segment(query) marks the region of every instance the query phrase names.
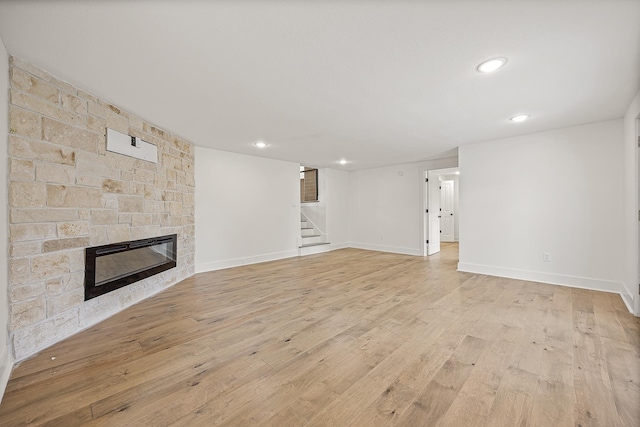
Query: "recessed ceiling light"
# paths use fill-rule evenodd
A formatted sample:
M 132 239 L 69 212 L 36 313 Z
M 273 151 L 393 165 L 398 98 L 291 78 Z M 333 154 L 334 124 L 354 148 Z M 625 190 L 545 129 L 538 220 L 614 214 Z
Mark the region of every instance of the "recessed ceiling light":
M 530 118 L 532 116 L 525 114 L 521 115 L 517 115 L 510 118 L 511 121 L 516 122 L 522 122 Z
M 507 60 L 508 59 L 500 57 L 501 58 L 495 58 L 482 62 L 477 68 L 478 71 L 484 73 L 490 73 L 495 71 L 502 67 L 506 64 Z
M 267 145 L 268 144 L 261 140 L 260 140 L 256 142 L 255 141 L 254 145 L 259 148 L 265 148 Z
M 349 162 L 345 159 L 340 159 L 338 163 L 341 165 L 345 165 Z

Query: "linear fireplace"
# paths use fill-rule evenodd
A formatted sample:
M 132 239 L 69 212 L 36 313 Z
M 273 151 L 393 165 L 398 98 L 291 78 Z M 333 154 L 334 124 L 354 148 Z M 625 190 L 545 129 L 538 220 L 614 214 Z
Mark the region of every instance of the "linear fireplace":
M 86 248 L 85 253 L 85 301 L 117 289 L 177 266 L 177 234 L 159 237 Z

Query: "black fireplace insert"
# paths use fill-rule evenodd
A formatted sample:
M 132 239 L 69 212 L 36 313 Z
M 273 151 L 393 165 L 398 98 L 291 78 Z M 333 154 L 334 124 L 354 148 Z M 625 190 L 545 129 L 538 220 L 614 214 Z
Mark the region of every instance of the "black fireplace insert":
M 85 252 L 85 301 L 117 289 L 177 266 L 177 234 L 153 238 L 137 240 L 87 248 Z

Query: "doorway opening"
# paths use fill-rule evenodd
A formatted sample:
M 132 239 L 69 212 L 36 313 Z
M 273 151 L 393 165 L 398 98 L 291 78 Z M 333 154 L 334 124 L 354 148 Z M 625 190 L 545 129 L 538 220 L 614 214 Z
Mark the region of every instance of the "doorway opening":
M 424 171 L 424 183 L 423 192 L 424 196 L 423 225 L 423 255 L 431 255 L 440 252 L 441 242 L 459 242 L 459 237 L 459 167 Z

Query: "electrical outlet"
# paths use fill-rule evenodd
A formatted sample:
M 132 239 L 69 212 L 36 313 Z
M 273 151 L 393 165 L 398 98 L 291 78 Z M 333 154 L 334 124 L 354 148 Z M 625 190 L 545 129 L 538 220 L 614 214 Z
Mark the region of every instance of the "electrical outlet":
M 546 262 L 551 262 L 552 258 L 551 257 L 551 253 L 549 252 L 543 252 L 543 261 Z

